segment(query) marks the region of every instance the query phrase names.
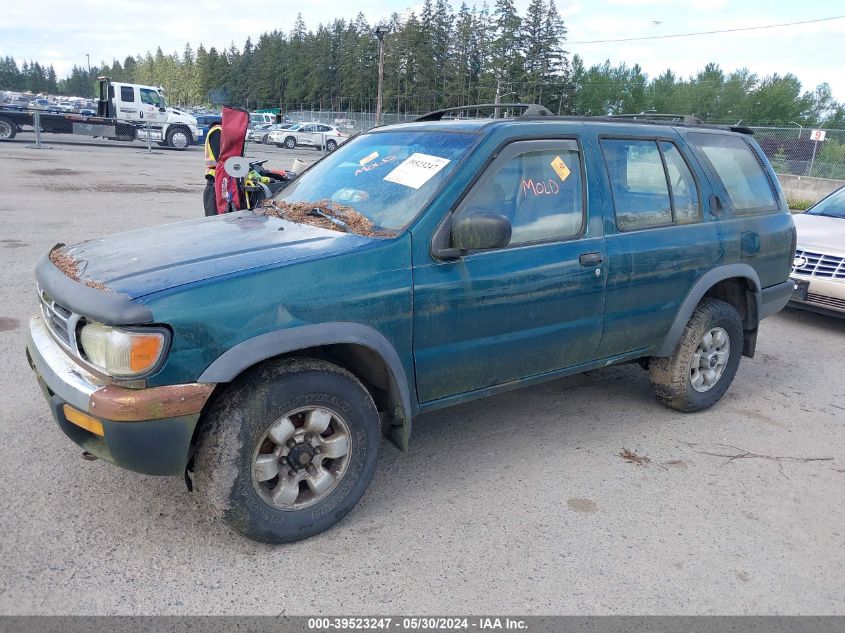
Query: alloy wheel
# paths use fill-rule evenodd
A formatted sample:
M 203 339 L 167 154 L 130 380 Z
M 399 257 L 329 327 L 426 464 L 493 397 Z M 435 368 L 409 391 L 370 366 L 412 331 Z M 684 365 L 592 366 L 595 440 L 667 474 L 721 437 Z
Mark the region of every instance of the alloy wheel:
M 278 509 L 285 510 L 299 510 L 315 504 L 327 497 L 338 485 L 348 469 L 351 436 L 347 422 L 336 412 L 324 407 L 309 406 L 291 411 L 277 419 L 268 429 L 259 442 L 252 463 L 252 478 L 255 489 L 265 502 Z
M 693 388 L 698 392 L 705 392 L 711 389 L 722 377 L 730 357 L 730 338 L 726 330 L 720 327 L 715 327 L 705 333 L 692 356 L 690 364 L 690 381 Z

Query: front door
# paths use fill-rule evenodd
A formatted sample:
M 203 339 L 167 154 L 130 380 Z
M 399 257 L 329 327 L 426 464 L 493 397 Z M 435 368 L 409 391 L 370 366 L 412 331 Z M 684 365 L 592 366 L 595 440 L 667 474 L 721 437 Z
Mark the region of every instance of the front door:
M 148 88 L 140 88 L 140 108 L 142 115 L 141 120 L 148 121 L 153 124 L 166 122 L 167 117 L 166 112 L 163 112 L 164 106 L 160 94 L 156 90 Z
M 502 149 L 455 212 L 490 211 L 503 214 L 512 224 L 512 238 L 507 248 L 469 252 L 456 261 L 438 261 L 433 257 L 414 264 L 414 354 L 419 402 L 424 403 L 592 361 L 601 337 L 605 279 L 605 249 L 600 217 L 590 218 L 589 207 L 600 207 L 588 194 L 583 155 L 576 139 L 514 142 Z

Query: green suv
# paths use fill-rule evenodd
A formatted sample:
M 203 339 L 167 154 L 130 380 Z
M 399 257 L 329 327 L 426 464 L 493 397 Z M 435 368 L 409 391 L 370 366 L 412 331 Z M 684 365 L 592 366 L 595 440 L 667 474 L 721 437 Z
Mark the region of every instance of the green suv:
M 374 476 L 382 435 L 406 450 L 416 414 L 611 364 L 636 362 L 649 371 L 656 395 L 670 408 L 694 412 L 714 405 L 730 386 L 742 356 L 753 357 L 761 320 L 783 308 L 794 289 L 789 277 L 795 246 L 794 223 L 770 165 L 747 130 L 676 121 L 557 117 L 533 105 L 520 117 L 465 119 L 453 111 L 438 111 L 411 123 L 377 128 L 338 147 L 258 209 L 129 232 L 52 250 L 36 268 L 42 312 L 31 319 L 27 354 L 59 427 L 89 454 L 143 474 L 184 475 L 212 512 L 252 539 L 279 543 L 304 538 L 329 528 L 353 508 Z

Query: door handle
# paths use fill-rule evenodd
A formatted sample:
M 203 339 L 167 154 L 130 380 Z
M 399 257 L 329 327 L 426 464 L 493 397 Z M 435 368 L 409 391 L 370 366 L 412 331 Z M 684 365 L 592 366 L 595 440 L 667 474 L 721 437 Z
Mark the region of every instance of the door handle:
M 603 255 L 599 252 L 593 252 L 579 255 L 579 263 L 585 267 L 589 267 L 599 265 L 603 262 Z

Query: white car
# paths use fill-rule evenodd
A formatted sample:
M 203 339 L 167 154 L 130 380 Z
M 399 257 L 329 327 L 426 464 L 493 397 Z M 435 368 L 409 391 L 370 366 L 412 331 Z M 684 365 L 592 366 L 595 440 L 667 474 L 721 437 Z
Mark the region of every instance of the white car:
M 293 149 L 299 146 L 310 146 L 318 149 L 322 148 L 324 143 L 327 151 L 332 151 L 349 139 L 348 135 L 339 131 L 336 127 L 316 122 L 307 122 L 294 125 L 286 130 L 274 131 L 269 134 L 269 142 L 278 146 Z
M 842 187 L 821 200 L 806 212 L 794 216 L 797 233 L 797 247 L 791 275 L 797 286 L 789 305 L 794 307 L 845 318 L 845 187 Z

